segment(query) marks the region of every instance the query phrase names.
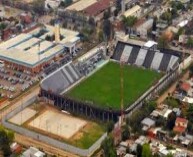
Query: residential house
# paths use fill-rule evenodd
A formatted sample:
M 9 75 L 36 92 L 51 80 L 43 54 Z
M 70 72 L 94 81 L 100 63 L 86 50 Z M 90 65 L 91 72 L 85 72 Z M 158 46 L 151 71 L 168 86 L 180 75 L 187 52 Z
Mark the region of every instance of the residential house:
M 141 123 L 143 127 L 142 130 L 145 131 L 146 131 L 151 128 L 155 126 L 155 121 L 149 118 L 146 118 L 142 120 Z
M 31 147 L 24 152 L 23 153 L 21 157 L 45 157 L 45 153 L 41 152 L 41 151 L 34 147 Z
M 185 133 L 187 128 L 188 122 L 188 120 L 184 118 L 177 117 L 175 123 L 175 127 L 174 125 L 173 131 L 180 134 Z
M 154 109 L 150 115 L 153 119 L 154 118 L 162 117 L 166 119 L 167 119 L 169 115 L 172 111 L 172 110 L 168 108 L 168 105 L 162 104 L 160 104 L 155 110 Z
M 127 154 L 123 157 L 137 157 L 135 155 L 131 154 Z
M 153 24 L 153 19 L 149 19 L 147 20 L 137 27 L 136 31 L 137 31 L 140 36 L 140 38 L 145 39 L 147 39 L 148 35 L 148 33 L 151 29 Z
M 157 136 L 157 132 L 161 130 L 161 128 L 159 127 L 155 128 L 150 128 L 148 131 L 148 136 L 151 138 L 156 138 Z
M 191 88 L 191 85 L 187 82 L 183 82 L 180 86 L 180 91 L 181 89 L 183 93 L 184 91 L 186 96 Z
M 22 151 L 22 146 L 15 142 L 10 145 L 11 150 L 13 153 L 20 154 Z

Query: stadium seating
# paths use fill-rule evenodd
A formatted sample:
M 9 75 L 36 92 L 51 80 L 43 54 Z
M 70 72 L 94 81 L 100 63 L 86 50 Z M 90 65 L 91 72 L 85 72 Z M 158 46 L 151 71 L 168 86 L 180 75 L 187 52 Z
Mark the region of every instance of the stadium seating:
M 127 45 L 126 45 L 121 56 L 120 61 L 127 63 L 132 50 L 132 47 Z
M 163 57 L 163 53 L 156 52 L 152 61 L 151 66 L 152 69 L 159 70 L 159 68 L 161 61 Z
M 159 69 L 162 71 L 166 71 L 169 64 L 170 58 L 171 60 L 171 55 L 169 54 L 164 54 L 163 57 L 162 61 L 161 61 Z
M 69 87 L 69 86 L 73 84 L 77 81 L 82 77 L 81 75 L 74 65 L 71 63 L 59 69 L 53 73 L 43 80 L 41 84 L 42 88 L 46 90 L 50 90 L 55 93 L 59 94 Z
M 140 49 L 139 53 L 136 60 L 135 64 L 139 66 L 142 66 L 143 62 L 144 64 L 145 57 L 147 54 L 147 50 L 143 49 Z
M 41 85 L 42 85 L 43 89 L 50 90 L 53 92 L 58 93 L 60 93 L 66 88 L 70 85 L 68 81 L 65 78 L 60 71 L 58 71 L 56 72 L 45 80 L 43 81 Z
M 177 61 L 178 63 L 179 58 L 175 56 L 171 56 L 171 58 L 169 64 L 167 68 L 168 71 L 174 67 L 175 64 L 176 66 Z
M 145 68 L 150 68 L 151 66 L 152 61 L 154 57 L 155 53 L 154 51 L 149 50 L 145 58 L 143 65 Z
M 119 61 L 123 61 L 126 62 L 126 60 L 128 64 L 134 64 L 138 66 L 142 66 L 146 68 L 149 68 L 162 71 L 166 71 L 171 70 L 174 66 L 178 64 L 180 56 L 177 52 L 174 52 L 170 50 L 165 50 L 155 51 L 151 49 L 144 48 L 139 46 L 130 44 L 128 43 L 118 42 L 114 53 L 112 57 L 112 59 Z
M 138 55 L 140 48 L 136 47 L 132 47 L 134 48 L 132 50 L 129 58 L 128 61 L 129 64 L 134 64 Z
M 124 43 L 118 42 L 117 47 L 116 45 L 115 52 L 117 53 L 114 53 L 112 58 L 114 58 L 116 60 L 120 60 L 121 56 L 125 46 Z

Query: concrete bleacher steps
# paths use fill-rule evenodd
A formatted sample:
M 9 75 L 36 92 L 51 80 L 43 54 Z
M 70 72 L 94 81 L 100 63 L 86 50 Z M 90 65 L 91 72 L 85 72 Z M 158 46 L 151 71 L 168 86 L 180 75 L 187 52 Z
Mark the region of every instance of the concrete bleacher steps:
M 73 75 L 73 77 L 74 75 L 76 80 L 80 78 L 79 77 L 75 70 L 72 68 L 72 65 L 70 65 L 68 66 Z
M 161 51 L 157 50 L 158 51 L 151 49 L 146 49 L 142 47 L 121 42 L 118 42 L 114 53 L 112 57 L 115 60 L 124 62 L 128 64 L 133 65 L 134 64 L 138 66 L 142 66 L 146 68 L 163 71 L 167 71 L 174 68 L 177 64 L 178 65 L 179 58 L 178 54 L 172 53 L 170 53 L 164 50 Z
M 74 68 L 74 70 L 78 76 L 78 78 L 82 77 L 82 76 L 77 68 L 72 64 L 71 66 L 73 70 Z
M 70 85 L 68 81 L 66 79 L 61 72 L 62 71 L 57 71 L 55 74 L 50 77 L 45 80 L 47 81 L 44 81 L 42 85 L 44 89 L 51 90 L 51 91 L 59 94 L 60 93 L 65 89 L 63 88 L 67 88 Z
M 61 70 L 64 72 L 64 73 L 66 77 L 70 82 L 71 84 L 75 81 L 73 79 L 69 74 L 69 72 L 67 72 L 66 67 Z
M 156 52 L 152 61 L 151 66 L 152 69 L 159 70 L 160 64 L 163 57 L 163 53 Z
M 126 63 L 127 63 L 132 50 L 132 47 L 127 45 L 126 45 L 121 56 L 120 61 Z
M 168 67 L 171 57 L 171 55 L 169 54 L 164 54 L 162 60 L 160 64 L 159 70 L 162 71 L 166 71 Z
M 143 65 L 145 68 L 150 68 L 151 66 L 151 64 L 155 54 L 155 52 L 150 50 L 150 51 L 147 52 Z
M 42 81 L 41 86 L 46 90 L 52 90 L 54 92 L 59 94 L 66 90 L 67 88 L 76 82 L 82 77 L 78 70 L 76 68 L 73 64 L 69 64 L 59 69 L 50 75 L 44 80 Z
M 138 47 L 133 47 L 133 48 L 129 57 L 128 62 L 130 64 L 134 64 L 138 55 L 140 48 Z
M 167 69 L 167 71 L 171 69 L 171 67 L 172 69 L 174 65 L 178 62 L 179 58 L 173 55 L 172 55 L 169 63 Z
M 70 75 L 73 80 L 74 83 L 77 79 L 76 78 L 76 77 L 73 72 L 70 68 L 69 66 L 65 66 L 67 67 L 65 68 L 69 75 L 69 77 Z
M 64 77 L 68 82 L 69 84 L 73 84 L 72 83 L 69 78 L 68 78 L 66 74 L 63 70 L 62 68 L 61 70 L 60 70 Z
M 142 66 L 144 62 L 145 58 L 147 54 L 147 50 L 143 49 L 140 49 L 139 53 L 136 60 L 135 64 L 139 66 Z

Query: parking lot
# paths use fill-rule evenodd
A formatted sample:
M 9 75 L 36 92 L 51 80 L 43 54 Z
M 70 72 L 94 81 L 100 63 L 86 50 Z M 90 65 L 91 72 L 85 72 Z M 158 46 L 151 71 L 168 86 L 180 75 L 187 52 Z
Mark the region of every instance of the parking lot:
M 24 71 L 18 71 L 9 67 L 1 66 L 0 69 L 0 96 L 2 97 L 6 97 L 11 99 L 16 97 L 17 96 L 22 92 L 28 89 L 33 85 L 40 80 L 39 76 L 34 76 L 29 73 L 30 72 Z

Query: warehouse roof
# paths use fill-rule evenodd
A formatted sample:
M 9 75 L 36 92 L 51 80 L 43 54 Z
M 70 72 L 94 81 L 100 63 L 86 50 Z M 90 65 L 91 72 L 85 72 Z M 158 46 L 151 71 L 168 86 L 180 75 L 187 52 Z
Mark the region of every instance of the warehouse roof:
M 97 16 L 95 15 L 99 14 L 110 6 L 110 0 L 99 0 L 99 1 L 91 5 L 84 10 L 85 13 L 90 16 Z
M 136 5 L 130 9 L 126 11 L 125 10 L 124 16 L 126 17 L 130 16 L 134 16 L 134 15 L 137 11 L 141 9 L 142 8 L 138 5 Z
M 68 10 L 82 11 L 83 10 L 93 4 L 97 2 L 97 0 L 81 0 L 73 4 L 66 8 Z

